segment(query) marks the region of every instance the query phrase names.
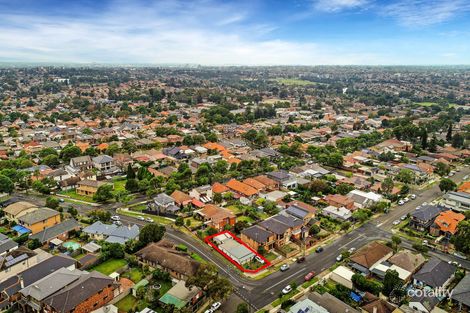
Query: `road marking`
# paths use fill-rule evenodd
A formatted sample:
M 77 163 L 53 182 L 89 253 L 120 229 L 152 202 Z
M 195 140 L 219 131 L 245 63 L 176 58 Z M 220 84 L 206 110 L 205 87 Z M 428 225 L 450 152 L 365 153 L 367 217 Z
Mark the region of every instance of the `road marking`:
M 289 276 L 277 282 L 277 283 L 266 289 L 264 290 L 267 291 L 273 288 L 287 280 L 295 276 L 300 275 L 298 274 L 302 272 L 306 269 L 304 268 L 301 269 Z

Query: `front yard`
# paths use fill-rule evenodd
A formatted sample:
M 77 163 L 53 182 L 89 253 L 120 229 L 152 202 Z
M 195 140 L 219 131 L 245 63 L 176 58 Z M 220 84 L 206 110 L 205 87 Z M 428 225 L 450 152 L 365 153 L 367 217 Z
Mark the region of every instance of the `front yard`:
M 149 217 L 153 219 L 153 221 L 159 224 L 168 225 L 174 223 L 174 221 L 170 219 L 160 216 L 149 214 L 144 213 L 140 212 L 135 212 L 128 210 L 121 209 L 117 209 L 117 213 L 133 217 L 143 216 L 144 217 Z
M 75 189 L 70 189 L 72 190 L 66 190 L 59 192 L 59 195 L 63 195 L 72 199 L 88 202 L 94 203 L 95 202 L 92 197 L 81 195 L 77 194 Z

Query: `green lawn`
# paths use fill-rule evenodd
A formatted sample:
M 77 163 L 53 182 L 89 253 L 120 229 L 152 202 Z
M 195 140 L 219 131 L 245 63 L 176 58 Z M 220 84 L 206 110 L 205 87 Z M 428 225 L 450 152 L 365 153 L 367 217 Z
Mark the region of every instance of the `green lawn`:
M 437 103 L 433 102 L 417 102 L 414 104 L 420 105 L 418 106 L 422 106 L 429 107 L 427 106 L 437 105 Z
M 315 277 L 309 281 L 306 282 L 302 284 L 303 289 L 304 288 L 307 288 L 311 286 L 316 282 L 319 280 L 317 279 L 319 278 Z
M 241 216 L 237 218 L 237 221 L 245 221 L 250 224 L 251 224 L 255 221 L 250 217 L 248 216 Z
M 130 206 L 129 205 L 129 209 L 133 211 L 139 211 L 139 212 L 144 210 L 148 207 L 147 206 L 146 204 L 138 204 L 140 205 Z
M 195 229 L 200 227 L 203 223 L 203 221 L 202 220 L 198 220 L 193 217 L 187 217 L 189 218 L 185 218 L 184 221 L 185 225 L 187 225 L 187 220 L 190 220 L 190 223 L 189 228 L 191 229 Z
M 243 213 L 242 209 L 239 207 L 235 205 L 230 205 L 232 206 L 228 206 L 227 209 L 231 211 L 232 213 L 236 215 L 241 214 Z
M 195 253 L 191 253 L 191 258 L 201 263 L 205 263 L 206 262 L 199 254 Z
M 128 295 L 116 303 L 117 308 L 118 306 L 119 311 L 128 312 L 129 312 L 132 310 L 133 310 L 137 303 L 137 299 L 131 294 Z
M 85 195 L 80 195 L 76 193 L 75 189 L 73 189 L 69 190 L 61 191 L 59 194 L 70 197 L 70 198 L 83 201 L 90 202 L 95 202 L 92 197 L 84 196 Z M 65 198 L 64 200 L 66 200 Z
M 123 259 L 110 259 L 92 268 L 91 270 L 95 270 L 105 275 L 108 275 L 114 272 L 127 264 L 127 261 Z
M 278 256 L 275 254 L 271 252 L 267 253 L 264 256 L 267 260 L 271 262 L 277 258 Z
M 276 299 L 273 303 L 272 301 L 272 306 L 275 307 L 276 307 L 287 300 L 291 298 L 298 293 L 299 293 L 299 290 L 296 289 L 294 290 L 288 294 L 286 295 L 281 296 L 283 297 Z
M 140 268 L 133 268 L 123 274 L 122 276 L 131 280 L 135 283 L 139 282 L 143 277 L 144 276 Z
M 124 191 L 125 189 L 126 180 L 125 179 L 123 180 L 118 180 L 114 181 L 114 192 L 120 191 Z
M 124 215 L 135 217 L 141 216 L 145 217 L 149 217 L 153 219 L 154 221 L 155 222 L 161 224 L 166 225 L 174 223 L 174 221 L 170 219 L 169 219 L 159 216 L 148 214 L 129 211 L 118 209 L 117 212 Z

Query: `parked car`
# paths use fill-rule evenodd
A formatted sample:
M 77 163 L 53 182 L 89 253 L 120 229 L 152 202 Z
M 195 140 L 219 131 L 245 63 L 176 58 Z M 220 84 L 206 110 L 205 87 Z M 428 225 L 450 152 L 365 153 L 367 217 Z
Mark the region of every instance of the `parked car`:
M 410 201 L 410 199 L 406 197 L 402 200 L 406 203 Z
M 323 252 L 324 248 L 323 250 L 323 247 L 317 247 L 316 250 L 317 253 L 319 253 Z
M 400 220 L 396 220 L 393 222 L 393 226 L 394 224 L 395 226 L 399 224 L 400 224 Z
M 266 262 L 260 257 L 258 256 L 255 256 L 255 260 L 260 263 L 263 264 Z
M 115 221 L 112 223 L 118 226 L 121 226 L 122 224 L 122 222 L 120 221 Z
M 120 216 L 114 215 L 115 216 L 111 216 L 111 220 L 118 221 L 120 220 Z
M 142 216 L 138 216 L 137 218 L 142 221 L 143 221 L 146 219 Z
M 400 220 L 404 221 L 407 217 L 407 215 L 404 215 L 400 217 Z
M 153 219 L 150 217 L 148 217 L 144 219 L 148 222 L 153 222 Z
M 283 264 L 280 268 L 281 271 L 283 272 L 288 270 L 289 269 L 289 265 L 287 264 Z
M 459 258 L 466 260 L 468 258 L 463 254 L 458 252 L 454 252 L 453 255 Z
M 285 294 L 287 294 L 291 292 L 292 291 L 292 287 L 289 285 L 287 286 L 286 287 L 282 289 L 282 293 Z
M 221 305 L 221 304 L 220 302 L 216 302 L 212 304 L 211 308 L 213 311 L 213 312 L 217 310 Z
M 203 312 L 205 313 L 213 313 L 213 310 L 212 309 L 208 309 Z
M 406 203 L 402 200 L 399 200 L 398 203 L 398 205 L 402 206 L 403 205 Z
M 339 262 L 342 260 L 343 256 L 341 254 L 336 257 L 336 261 Z
M 354 253 L 356 250 L 356 248 L 352 247 L 347 251 L 351 254 Z
M 306 260 L 304 256 L 302 256 L 297 259 L 297 263 L 302 263 Z
M 410 196 L 412 200 L 416 199 L 417 195 L 416 197 L 416 194 L 411 194 L 411 196 Z
M 304 277 L 305 281 L 309 281 L 315 276 L 315 272 L 311 271 L 313 272 L 310 272 Z

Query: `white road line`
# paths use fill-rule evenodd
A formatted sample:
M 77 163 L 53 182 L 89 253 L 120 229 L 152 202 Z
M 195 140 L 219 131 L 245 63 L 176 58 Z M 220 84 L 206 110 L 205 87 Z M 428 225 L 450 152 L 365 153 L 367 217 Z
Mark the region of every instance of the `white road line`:
M 273 288 L 287 280 L 290 279 L 295 276 L 298 276 L 299 274 L 300 273 L 306 269 L 305 268 L 301 269 L 289 276 L 280 281 L 279 281 L 275 284 L 265 290 L 267 291 Z

